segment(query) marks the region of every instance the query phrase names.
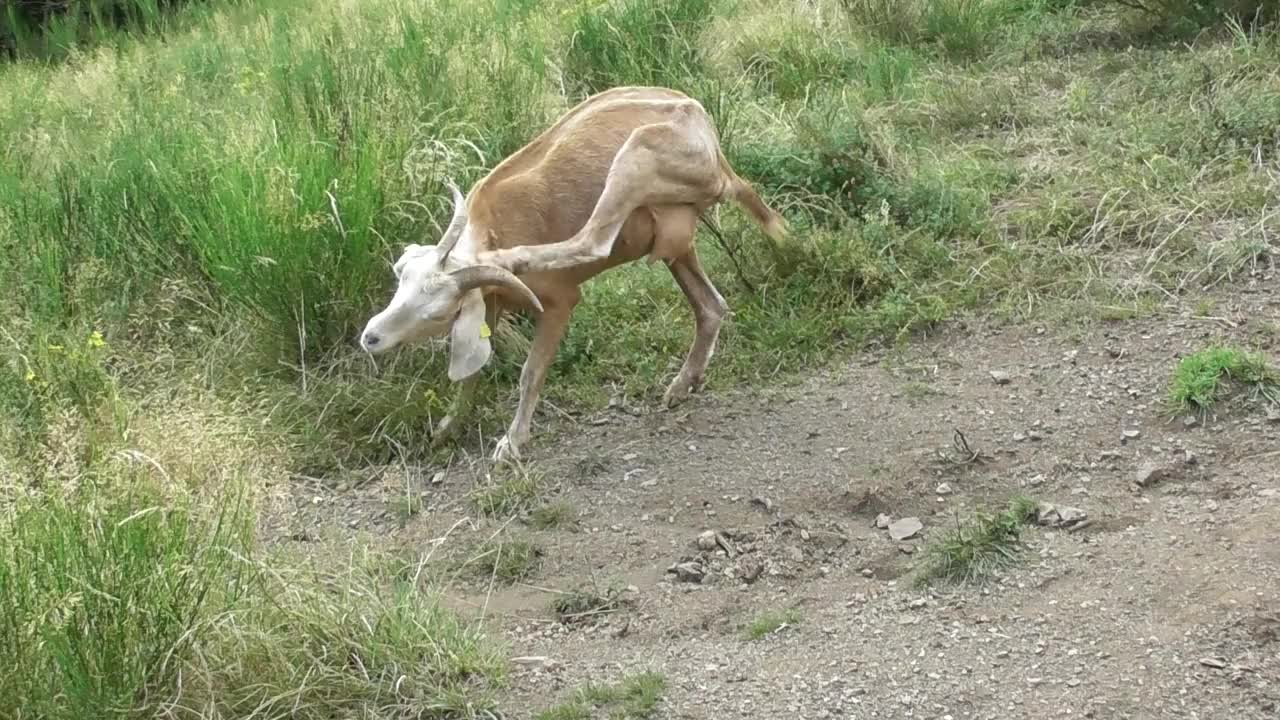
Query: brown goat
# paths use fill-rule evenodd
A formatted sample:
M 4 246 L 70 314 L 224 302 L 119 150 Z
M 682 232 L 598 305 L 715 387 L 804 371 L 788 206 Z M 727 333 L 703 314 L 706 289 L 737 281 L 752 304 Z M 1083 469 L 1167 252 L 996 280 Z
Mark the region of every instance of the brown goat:
M 390 305 L 367 323 L 360 344 L 370 354 L 450 334 L 449 379 L 463 383 L 450 411 L 435 429 L 433 443 L 449 435 L 470 399 L 478 372 L 491 357 L 490 333 L 503 311 L 531 311 L 537 314 L 535 335 L 521 374 L 519 405 L 508 431 L 494 451 L 494 460 L 519 456 L 519 447 L 527 441 L 540 389 L 580 296 L 580 284 L 605 270 L 644 257 L 665 262 L 693 309 L 697 334 L 680 371 L 666 390 L 664 402 L 671 407 L 701 388 L 727 306 L 702 269 L 694 247 L 696 225 L 704 210 L 728 198 L 737 202 L 777 241 L 786 235 L 786 224 L 731 167 L 722 153 L 712 121 L 700 103 L 679 92 L 665 88 L 619 87 L 596 94 L 568 111 L 556 123 L 477 182 L 465 200 L 451 182 L 455 206 L 452 220 L 437 246 L 409 245 L 394 266 L 399 285 Z

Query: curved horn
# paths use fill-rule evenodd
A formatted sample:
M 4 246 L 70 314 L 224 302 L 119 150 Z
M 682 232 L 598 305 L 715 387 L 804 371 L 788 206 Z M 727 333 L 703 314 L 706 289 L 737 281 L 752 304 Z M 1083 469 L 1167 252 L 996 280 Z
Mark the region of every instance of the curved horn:
M 473 265 L 453 271 L 449 274 L 457 283 L 462 292 L 485 286 L 498 286 L 506 288 L 514 292 L 529 303 L 540 312 L 544 309 L 533 291 L 513 274 L 502 268 L 490 265 Z
M 439 262 L 443 264 L 459 238 L 467 221 L 467 217 L 464 197 L 458 188 L 450 178 L 446 183 L 453 197 L 454 207 L 453 215 L 450 223 L 443 234 L 437 247 L 439 254 Z

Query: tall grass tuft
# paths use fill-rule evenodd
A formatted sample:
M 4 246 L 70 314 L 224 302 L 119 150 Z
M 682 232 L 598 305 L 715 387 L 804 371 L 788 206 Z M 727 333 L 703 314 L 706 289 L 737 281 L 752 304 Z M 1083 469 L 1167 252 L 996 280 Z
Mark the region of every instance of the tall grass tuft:
M 41 718 L 128 717 L 155 708 L 177 685 L 182 665 L 214 635 L 204 619 L 237 601 L 246 588 L 239 556 L 246 551 L 245 507 L 233 498 L 222 510 L 205 515 L 184 504 L 172 505 L 143 483 L 105 489 L 90 483 L 66 496 L 50 494 L 20 500 L 0 524 L 0 650 L 11 664 L 0 677 L 0 716 Z
M 506 675 L 504 655 L 479 627 L 444 608 L 432 590 L 401 580 L 389 584 L 358 561 L 315 571 L 283 556 L 269 557 L 253 549 L 251 505 L 237 479 L 224 497 L 205 497 L 202 503 L 161 491 L 148 480 L 117 477 L 87 483 L 65 495 L 53 492 L 20 499 L 0 520 L 0 649 L 12 664 L 0 678 L 0 717 L 57 719 L 150 717 L 251 718 L 293 717 L 319 720 L 339 714 L 378 718 L 394 712 L 425 718 L 469 717 L 494 706 L 493 692 Z

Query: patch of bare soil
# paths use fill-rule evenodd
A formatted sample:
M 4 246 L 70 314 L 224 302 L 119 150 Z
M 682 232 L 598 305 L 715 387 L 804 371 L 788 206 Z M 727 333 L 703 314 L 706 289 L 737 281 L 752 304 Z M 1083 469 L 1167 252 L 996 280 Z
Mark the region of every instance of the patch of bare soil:
M 516 656 L 545 656 L 548 662 L 521 663 L 506 708 L 510 718 L 530 717 L 585 682 L 653 669 L 666 675 L 670 689 L 656 716 L 670 718 L 1278 718 L 1280 711 L 1280 426 L 1261 407 L 1227 404 L 1220 415 L 1193 422 L 1165 416 L 1161 402 L 1177 358 L 1223 338 L 1277 352 L 1280 279 L 1258 279 L 1218 301 L 1219 320 L 1194 318 L 1184 309 L 1153 320 L 1114 322 L 1079 331 L 957 323 L 899 353 L 860 356 L 787 388 L 709 392 L 672 411 L 607 412 L 576 424 L 548 419 L 537 427 L 532 456 L 557 489 L 547 497 L 574 509 L 575 524 L 537 532 L 515 520 L 505 529 L 544 548 L 542 563 L 528 582 L 505 586 L 459 576 L 452 596 L 458 607 L 482 611 Z M 276 521 L 282 538 L 306 536 L 315 547 L 371 542 L 423 554 L 449 532 L 447 543 L 480 542 L 504 523 L 477 519 L 464 499 L 483 463 L 455 468 L 433 485 L 434 468 L 387 472 L 342 488 L 297 486 L 292 507 Z M 1088 514 L 1083 526 L 1029 530 L 1023 560 L 985 584 L 917 589 L 912 581 L 924 544 L 979 508 L 996 507 L 1017 492 Z M 568 591 L 612 588 L 623 601 L 598 614 L 562 623 L 551 604 Z M 742 630 L 764 612 L 788 609 L 800 620 L 751 641 Z M 923 529 L 901 541 L 876 524 L 917 517 Z M 404 520 L 393 508 L 407 490 L 424 498 L 425 509 Z

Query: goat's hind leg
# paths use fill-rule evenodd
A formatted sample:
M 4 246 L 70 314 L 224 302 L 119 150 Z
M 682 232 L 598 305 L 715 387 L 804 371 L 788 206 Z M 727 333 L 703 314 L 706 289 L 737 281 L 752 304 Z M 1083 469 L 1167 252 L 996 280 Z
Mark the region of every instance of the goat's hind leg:
M 579 231 L 569 239 L 548 245 L 512 248 L 481 254 L 479 262 L 496 264 L 518 274 L 530 270 L 550 270 L 568 268 L 603 259 L 610 255 L 618 233 L 630 215 L 639 207 L 669 204 L 690 204 L 702 207 L 718 201 L 725 185 L 714 138 L 691 113 L 666 122 L 636 128 L 615 156 L 604 187 L 590 217 Z
M 729 310 L 727 304 L 707 277 L 700 264 L 695 251 L 691 248 L 687 254 L 667 264 L 676 281 L 688 300 L 694 312 L 695 320 L 695 338 L 679 373 L 669 386 L 664 396 L 664 403 L 669 407 L 674 407 L 688 398 L 691 393 L 700 391 L 705 382 L 705 371 L 714 352 L 723 319 Z

